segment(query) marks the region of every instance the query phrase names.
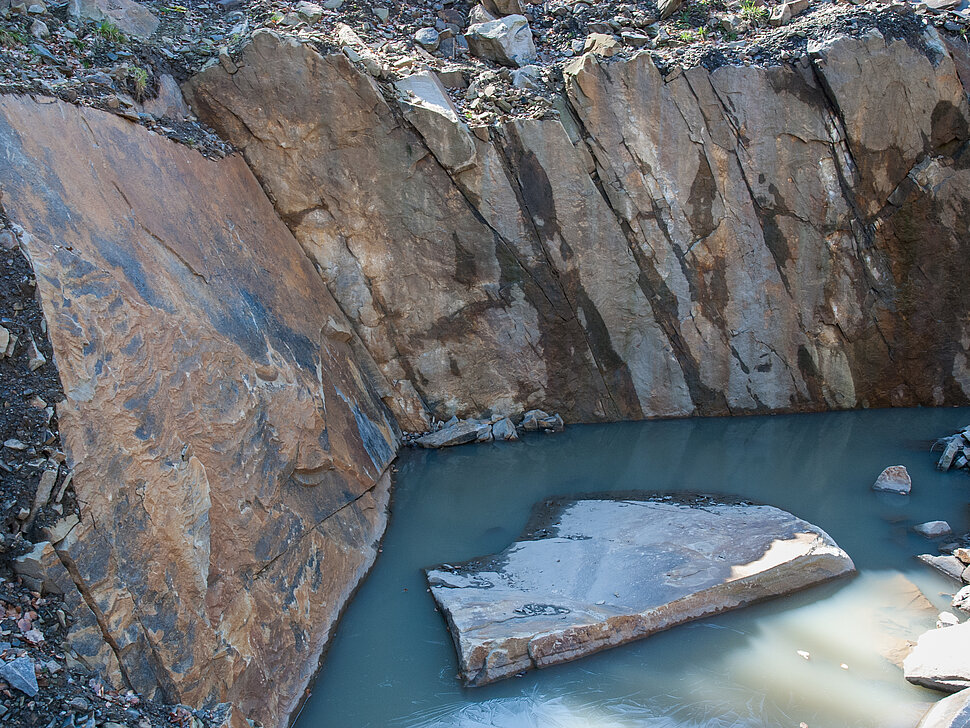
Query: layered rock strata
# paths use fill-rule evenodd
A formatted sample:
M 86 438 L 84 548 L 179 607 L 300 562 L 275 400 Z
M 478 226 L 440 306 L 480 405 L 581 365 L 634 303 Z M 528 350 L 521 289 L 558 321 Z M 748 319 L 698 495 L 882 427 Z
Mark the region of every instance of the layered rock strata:
M 390 463 L 400 434 L 374 371 L 319 276 L 276 213 L 240 157 L 215 162 L 115 116 L 56 102 L 0 96 L 0 173 L 3 207 L 31 261 L 65 395 L 58 407 L 60 430 L 80 509 L 80 524 L 54 537 L 56 582 L 80 618 L 69 636 L 74 653 L 143 694 L 193 705 L 231 702 L 238 726 L 245 717 L 269 727 L 285 725 L 314 670 L 337 614 L 372 561 L 386 517 Z
M 666 498 L 592 499 L 539 504 L 523 536 L 502 553 L 460 564 L 428 568 L 428 584 L 450 627 L 458 651 L 460 672 L 467 684 L 477 686 L 505 678 L 527 669 L 548 667 L 635 640 L 688 621 L 803 588 L 854 571 L 852 560 L 819 528 L 771 506 L 725 503 L 701 497 L 681 502 Z
M 468 127 L 430 83 L 400 83 L 396 92 L 357 70 L 342 54 L 323 55 L 309 45 L 262 30 L 242 52 L 232 70 L 214 64 L 185 86 L 196 112 L 244 151 L 247 160 L 384 374 L 403 399 L 414 391 L 435 417 L 504 415 L 539 406 L 561 412 L 567 421 L 969 402 L 970 384 L 966 330 L 970 298 L 959 277 L 968 250 L 961 226 L 970 202 L 967 96 L 951 52 L 934 30 L 888 29 L 814 44 L 795 66 L 695 68 L 663 75 L 647 54 L 609 61 L 588 53 L 567 68 L 559 119 L 513 120 L 493 128 Z

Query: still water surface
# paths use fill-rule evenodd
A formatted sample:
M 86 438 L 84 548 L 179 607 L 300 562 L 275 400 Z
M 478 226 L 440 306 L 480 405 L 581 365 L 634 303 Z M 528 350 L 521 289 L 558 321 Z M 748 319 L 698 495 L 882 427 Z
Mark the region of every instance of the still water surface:
M 462 727 L 473 728 L 795 728 L 802 722 L 813 728 L 911 728 L 937 693 L 909 685 L 884 654 L 906 637 L 914 638 L 935 623 L 935 615 L 910 607 L 914 582 L 938 609 L 947 608 L 954 584 L 913 559 L 933 547 L 909 529 L 916 523 L 945 518 L 959 534 L 970 529 L 970 479 L 964 473 L 938 473 L 926 444 L 970 422 L 970 408 L 892 410 L 767 417 L 698 419 L 570 427 L 556 436 L 534 435 L 516 443 L 472 445 L 441 451 L 405 451 L 398 462 L 390 525 L 374 569 L 346 613 L 296 728 Z M 610 490 L 698 491 L 737 495 L 784 508 L 826 530 L 852 556 L 860 575 L 794 595 L 669 630 L 636 643 L 483 688 L 462 688 L 450 635 L 427 590 L 421 568 L 501 551 L 521 533 L 533 504 L 549 496 Z M 903 463 L 915 482 L 910 497 L 871 492 L 870 485 L 884 466 Z

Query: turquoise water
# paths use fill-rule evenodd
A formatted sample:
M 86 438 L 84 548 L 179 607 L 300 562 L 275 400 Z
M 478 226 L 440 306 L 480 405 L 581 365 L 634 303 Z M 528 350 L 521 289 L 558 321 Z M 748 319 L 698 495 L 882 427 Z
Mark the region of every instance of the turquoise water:
M 559 435 L 534 435 L 516 443 L 470 445 L 443 451 L 405 451 L 397 463 L 391 521 L 377 563 L 341 621 L 329 653 L 297 724 L 298 728 L 338 728 L 445 726 L 512 728 L 702 728 L 847 727 L 912 728 L 929 703 L 942 695 L 906 683 L 899 668 L 885 656 L 935 623 L 935 610 L 910 607 L 915 583 L 938 610 L 947 607 L 954 584 L 913 559 L 915 554 L 934 551 L 932 544 L 908 530 L 914 523 L 947 519 L 958 534 L 970 530 L 970 476 L 937 472 L 927 443 L 970 422 L 970 408 L 891 410 L 765 417 L 675 420 L 571 427 Z M 597 655 L 479 689 L 460 686 L 452 640 L 424 582 L 422 567 L 493 553 L 506 547 L 525 526 L 532 504 L 546 497 L 612 490 L 698 491 L 738 495 L 781 507 L 825 529 L 854 559 L 860 575 L 678 628 Z M 914 480 L 910 497 L 871 492 L 870 486 L 884 466 L 905 464 Z

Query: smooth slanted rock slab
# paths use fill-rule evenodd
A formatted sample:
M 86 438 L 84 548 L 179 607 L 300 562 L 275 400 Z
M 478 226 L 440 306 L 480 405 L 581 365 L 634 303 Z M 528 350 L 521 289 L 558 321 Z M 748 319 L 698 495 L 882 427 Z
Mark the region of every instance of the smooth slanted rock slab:
M 451 628 L 459 655 L 461 675 L 470 686 L 487 684 L 525 670 L 557 664 L 650 635 L 675 625 L 803 588 L 854 571 L 852 560 L 821 529 L 772 506 L 725 502 L 702 496 L 679 500 L 666 496 L 644 496 L 626 500 L 596 499 L 548 501 L 537 507 L 524 535 L 502 553 L 456 565 L 443 565 L 427 569 L 428 583 Z
M 929 631 L 920 636 L 916 645 L 904 662 L 904 674 L 908 682 L 946 692 L 954 692 L 970 688 L 970 621 L 960 624 Z
M 970 690 L 963 690 L 955 694 L 942 699 L 933 705 L 924 716 L 916 728 L 966 728 L 970 723 Z

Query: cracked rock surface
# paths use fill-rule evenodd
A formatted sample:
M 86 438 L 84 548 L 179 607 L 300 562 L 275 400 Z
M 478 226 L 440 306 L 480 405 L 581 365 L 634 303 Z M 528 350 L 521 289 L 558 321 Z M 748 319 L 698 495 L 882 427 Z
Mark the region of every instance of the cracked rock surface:
M 702 496 L 688 499 L 636 496 L 630 498 L 548 501 L 537 506 L 523 536 L 502 553 L 458 564 L 427 569 L 428 584 L 450 627 L 458 651 L 460 673 L 467 684 L 477 686 L 503 679 L 527 669 L 548 667 L 641 638 L 685 622 L 794 591 L 855 571 L 850 557 L 822 530 L 775 507 L 725 502 Z
M 196 705 L 230 702 L 235 726 L 247 718 L 268 726 L 283 725 L 302 695 L 340 610 L 372 561 L 386 518 L 390 463 L 400 434 L 362 351 L 354 353 L 343 315 L 239 156 L 217 162 L 113 115 L 56 101 L 0 96 L 0 164 L 4 210 L 32 265 L 63 390 L 56 415 L 79 506 L 80 522 L 36 554 L 64 591 L 64 601 L 76 618 L 65 639 L 79 660 L 98 667 L 113 684 L 132 688 L 147 699 Z
M 438 419 L 515 413 L 539 406 L 560 412 L 567 422 L 899 405 L 963 404 L 970 401 L 969 339 L 959 335 L 970 313 L 970 298 L 959 276 L 967 245 L 958 232 L 970 202 L 966 57 L 962 45 L 918 24 L 808 42 L 807 53 L 791 65 L 695 67 L 664 72 L 649 53 L 605 60 L 589 52 L 567 65 L 558 118 L 514 118 L 492 126 L 469 125 L 430 80 L 386 89 L 338 53 L 326 54 L 297 39 L 261 31 L 241 50 L 234 73 L 214 65 L 186 83 L 185 90 L 200 117 L 239 147 L 389 382 L 416 416 L 401 426 L 422 431 L 421 405 Z

